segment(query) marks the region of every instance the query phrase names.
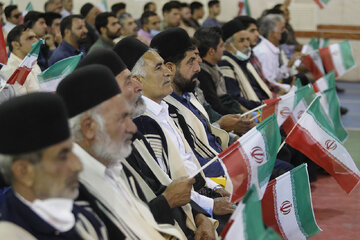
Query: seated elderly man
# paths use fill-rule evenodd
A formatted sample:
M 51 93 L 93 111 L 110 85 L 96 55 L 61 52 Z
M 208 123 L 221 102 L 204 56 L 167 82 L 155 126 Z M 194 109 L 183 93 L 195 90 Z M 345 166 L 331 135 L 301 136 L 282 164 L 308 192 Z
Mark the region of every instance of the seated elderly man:
M 149 48 L 140 42 L 130 38 L 126 38 L 118 43 L 114 50 L 126 56 L 132 53 L 132 58 L 127 57 L 125 61 L 129 69 L 132 69 L 132 75 L 138 79 L 143 85 L 143 96 L 146 106 L 146 112 L 142 115 L 134 120 L 140 130 L 148 140 L 155 153 L 159 166 L 173 179 L 183 176 L 187 176 L 192 174 L 199 169 L 200 165 L 180 130 L 175 126 L 175 122 L 170 118 L 167 105 L 162 99 L 172 92 L 170 80 L 170 71 L 165 67 L 164 62 L 157 52 Z M 198 191 L 212 197 L 219 197 L 213 199 L 192 191 L 192 199 L 208 212 L 212 214 L 222 215 L 233 212 L 232 205 L 228 202 L 226 197 L 220 197 L 221 194 L 214 192 L 214 188 L 221 191 L 221 187 L 208 178 L 205 178 L 207 183 L 210 188 L 203 188 Z M 201 175 L 197 175 L 197 181 L 204 181 L 202 172 Z
M 151 200 L 149 206 L 156 220 L 163 221 L 172 215 L 177 222 L 188 239 L 194 238 L 194 232 L 199 235 L 201 228 L 195 228 L 195 224 L 191 228 L 186 225 L 187 219 L 195 223 L 194 219 L 198 222 L 206 212 L 201 209 L 197 204 L 191 201 L 191 207 L 187 204 L 188 200 L 187 192 L 194 180 L 186 178 L 180 178 L 173 181 L 164 173 L 157 166 L 155 155 L 146 140 L 140 132 L 135 133 L 133 139 L 133 148 L 131 154 L 125 159 L 130 165 L 125 165 L 129 170 L 133 170 L 137 172 L 141 178 L 137 181 L 141 187 L 146 192 L 153 192 L 151 199 L 156 197 L 159 199 L 166 198 L 165 206 L 154 205 Z M 85 57 L 77 67 L 81 68 L 90 64 L 101 64 L 108 67 L 113 73 L 121 90 L 121 94 L 132 106 L 132 114 L 142 114 L 144 110 L 141 95 L 142 86 L 138 81 L 130 77 L 130 72 L 122 60 L 114 51 L 106 50 L 101 51 L 97 50 Z M 168 209 L 167 204 L 171 209 L 171 213 L 164 209 Z M 143 142 L 145 147 L 139 145 L 139 141 Z M 142 198 L 145 203 L 147 199 Z
M 82 164 L 72 151 L 72 145 L 65 106 L 59 96 L 47 93 L 33 93 L 12 99 L 0 105 L 0 124 L 7 127 L 2 130 L 0 142 L 0 160 L 1 170 L 6 179 L 10 182 L 12 188 L 7 191 L 0 205 L 0 226 L 8 226 L 0 232 L 2 239 L 107 239 L 107 233 L 103 223 L 83 206 L 79 206 L 73 203 L 73 199 L 78 195 L 78 175 L 82 168 Z
M 170 201 L 168 195 L 171 190 L 167 189 L 158 197 L 152 196 L 150 191 L 143 192 L 144 185 L 137 182 L 142 180 L 123 159 L 131 153 L 131 138 L 137 129 L 130 119 L 130 109 L 125 98 L 119 95 L 120 91 L 114 77 L 108 68 L 98 65 L 89 65 L 80 68 L 63 80 L 56 91 L 65 99 L 69 112 L 72 131 L 76 142 L 75 151 L 80 157 L 84 164 L 84 172 L 79 176 L 82 186 L 79 199 L 89 200 L 93 199 L 92 204 L 95 210 L 108 226 L 111 238 L 123 239 L 124 237 L 146 239 L 161 239 L 160 233 L 182 239 L 186 238 L 177 224 L 174 227 L 174 219 L 170 208 L 190 201 L 190 191 L 193 180 L 189 179 L 183 184 L 186 188 L 176 201 Z M 141 199 L 149 199 L 149 209 Z M 78 88 L 83 88 L 84 94 L 76 94 Z
M 235 20 L 227 22 L 222 28 L 223 36 L 226 51 L 225 51 L 221 61 L 218 64 L 225 79 L 227 92 L 241 104 L 241 106 L 249 110 L 254 108 L 260 105 L 262 100 L 267 99 L 272 97 L 272 94 L 265 83 L 260 77 L 250 62 L 251 51 L 250 42 L 250 34 L 242 24 Z

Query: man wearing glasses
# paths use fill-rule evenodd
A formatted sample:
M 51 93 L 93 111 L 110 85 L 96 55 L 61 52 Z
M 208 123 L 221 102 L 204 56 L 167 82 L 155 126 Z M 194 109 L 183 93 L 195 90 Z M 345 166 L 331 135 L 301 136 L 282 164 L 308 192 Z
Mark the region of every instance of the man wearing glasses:
M 7 33 L 8 33 L 16 26 L 20 24 L 20 21 L 21 13 L 18 9 L 17 5 L 8 5 L 4 10 L 6 21 L 5 25 L 3 26 L 3 30 Z

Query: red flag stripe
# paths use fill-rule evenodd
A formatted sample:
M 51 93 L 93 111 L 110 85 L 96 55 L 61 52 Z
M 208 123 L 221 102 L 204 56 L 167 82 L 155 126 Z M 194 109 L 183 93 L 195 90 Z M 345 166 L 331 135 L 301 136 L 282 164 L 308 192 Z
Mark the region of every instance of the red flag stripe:
M 281 98 L 273 98 L 275 99 L 264 100 L 264 103 L 268 104 L 264 107 L 263 108 L 261 114 L 261 119 L 263 120 L 265 119 L 274 113 L 277 113 L 277 108 L 278 104 L 277 104 L 280 100 L 281 102 Z
M 315 2 L 315 4 L 316 2 L 318 6 L 322 9 L 324 8 L 321 2 L 319 1 L 321 0 L 314 0 Z
M 335 71 L 335 78 L 336 76 L 337 78 L 338 74 L 334 65 L 333 62 L 331 54 L 330 49 L 329 47 L 327 47 L 319 49 L 319 53 L 321 57 L 323 64 L 325 68 L 326 72 L 329 72 L 333 70 Z
M 230 219 L 225 226 L 222 231 L 220 235 L 222 238 L 226 238 L 225 237 L 228 231 L 234 222 L 234 220 L 232 219 Z
M 323 74 L 315 63 L 310 55 L 308 55 L 303 61 L 303 63 L 312 73 L 315 79 L 318 79 L 322 77 L 323 75 Z
M 2 28 L 0 26 L 0 63 L 5 64 L 6 64 L 8 59 L 6 50 L 6 46 L 5 42 Z
M 313 85 L 312 83 L 313 88 L 316 93 L 319 92 L 320 92 L 320 88 L 319 90 L 317 83 L 316 85 L 316 81 Z
M 313 161 L 325 169 L 328 173 L 332 175 L 338 183 L 345 191 L 345 192 L 350 193 L 353 188 L 357 185 L 360 180 L 360 178 L 351 171 L 351 170 L 341 163 L 341 161 L 332 155 L 317 142 L 311 135 L 309 131 L 297 124 L 291 135 L 286 138 L 286 142 L 294 148 L 295 148 L 304 154 Z M 308 144 L 302 144 L 306 142 Z
M 28 75 L 31 71 L 33 69 L 24 66 L 15 70 L 15 71 L 10 77 L 7 82 L 9 84 L 13 84 L 17 81 L 20 85 L 23 85 L 25 82 Z
M 262 200 L 261 201 L 262 209 L 262 213 L 263 219 L 265 223 L 268 227 L 271 227 L 282 236 L 281 231 L 278 223 L 277 210 L 276 212 L 277 207 L 276 198 L 276 179 L 273 179 L 273 180 L 269 182 Z
M 219 157 L 222 161 L 226 168 L 231 181 L 233 186 L 233 193 L 231 198 L 231 202 L 240 202 L 243 197 L 246 193 L 250 186 L 251 172 L 250 168 L 251 168 L 249 160 L 246 155 L 240 144 L 237 142 L 239 144 L 233 144 L 234 146 L 230 150 L 226 151 L 226 154 L 220 154 Z

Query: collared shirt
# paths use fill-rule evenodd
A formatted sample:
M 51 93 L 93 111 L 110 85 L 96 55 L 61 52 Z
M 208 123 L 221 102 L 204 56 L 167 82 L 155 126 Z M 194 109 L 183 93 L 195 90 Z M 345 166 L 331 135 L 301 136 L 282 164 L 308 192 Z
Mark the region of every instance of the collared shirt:
M 175 125 L 171 123 L 172 120 L 169 115 L 168 109 L 168 105 L 163 101 L 159 104 L 148 98 L 144 96 L 142 96 L 146 105 L 146 110 L 150 113 L 155 117 L 157 121 L 170 137 L 170 139 L 174 139 L 173 143 L 179 151 L 181 159 L 183 159 L 185 167 L 189 175 L 196 172 L 198 170 L 198 166 L 195 164 L 192 153 L 191 151 L 187 152 L 186 151 L 184 143 L 181 137 L 176 129 L 174 129 Z M 214 201 L 213 199 L 206 197 L 192 190 L 191 195 L 191 199 L 194 201 L 205 210 L 212 214 L 212 212 Z M 206 181 L 209 187 L 212 188 L 216 186 L 216 184 L 206 177 Z
M 60 44 L 54 51 L 51 56 L 48 63 L 49 65 L 50 66 L 59 61 L 63 59 L 83 53 L 82 60 L 86 55 L 85 51 L 81 46 L 79 50 L 74 47 L 64 40 L 60 43 Z
M 215 18 L 211 18 L 209 17 L 203 22 L 202 26 L 205 27 L 214 27 L 214 26 L 222 28 L 220 27 L 222 27 L 222 23 Z
M 3 30 L 7 33 L 8 33 L 16 26 L 18 26 L 10 22 L 6 22 L 4 26 L 3 25 Z
M 262 38 L 261 42 L 253 49 L 254 53 L 259 60 L 261 64 L 263 73 L 266 79 L 271 82 L 281 87 L 288 91 L 291 85 L 278 83 L 281 80 L 289 77 L 290 68 L 288 68 L 286 64 L 281 65 L 279 60 L 280 56 L 280 49 L 274 45 L 268 40 L 266 38 Z
M 215 151 L 219 153 L 223 151 L 220 145 L 217 141 L 215 136 L 210 132 L 209 126 L 206 120 L 201 115 L 201 114 L 198 109 L 193 106 L 190 102 L 190 97 L 189 93 L 185 92 L 182 96 L 180 96 L 174 92 L 170 94 L 173 97 L 190 110 L 201 122 L 205 130 L 209 144 Z M 224 171 L 219 162 L 215 162 L 205 169 L 204 170 L 205 175 L 210 176 L 222 176 L 225 174 Z M 205 159 L 203 158 L 195 152 L 194 152 L 201 165 L 205 165 L 210 159 Z
M 41 73 L 41 69 L 40 68 L 36 63 L 27 77 L 23 86 L 22 86 L 17 82 L 13 85 L 16 95 L 20 95 L 40 91 L 40 86 L 38 80 L 37 75 Z M 0 72 L 3 74 L 6 79 L 7 79 L 11 76 L 21 63 L 23 59 L 21 59 L 15 55 L 16 54 L 11 53 L 7 63 L 7 65 L 3 66 Z
M 63 9 L 60 13 L 62 17 L 61 16 L 62 19 L 72 14 L 72 13 L 63 8 Z
M 147 32 L 142 29 L 139 30 L 137 35 L 142 38 L 145 39 L 148 43 L 149 45 L 153 37 L 151 34 Z
M 90 47 L 92 48 L 90 48 L 88 53 L 90 53 L 98 49 L 110 49 L 112 50 L 115 45 L 113 41 L 110 41 L 101 36 L 100 36 L 96 42 Z

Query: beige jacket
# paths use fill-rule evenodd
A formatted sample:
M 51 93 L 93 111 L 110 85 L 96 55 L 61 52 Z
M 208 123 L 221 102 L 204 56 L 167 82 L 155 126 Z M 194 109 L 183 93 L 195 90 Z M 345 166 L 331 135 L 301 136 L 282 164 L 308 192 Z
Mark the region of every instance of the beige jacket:
M 17 95 L 21 95 L 26 94 L 32 92 L 36 92 L 40 91 L 40 86 L 38 80 L 37 75 L 41 73 L 41 71 L 40 67 L 36 64 L 35 64 L 32 69 L 32 70 L 27 77 L 25 82 L 23 86 L 16 82 L 13 86 L 15 91 Z M 7 65 L 2 68 L 0 72 L 4 75 L 7 80 L 14 72 L 18 67 L 22 61 L 22 59 L 21 59 L 14 54 L 11 54 L 9 58 L 8 59 Z

